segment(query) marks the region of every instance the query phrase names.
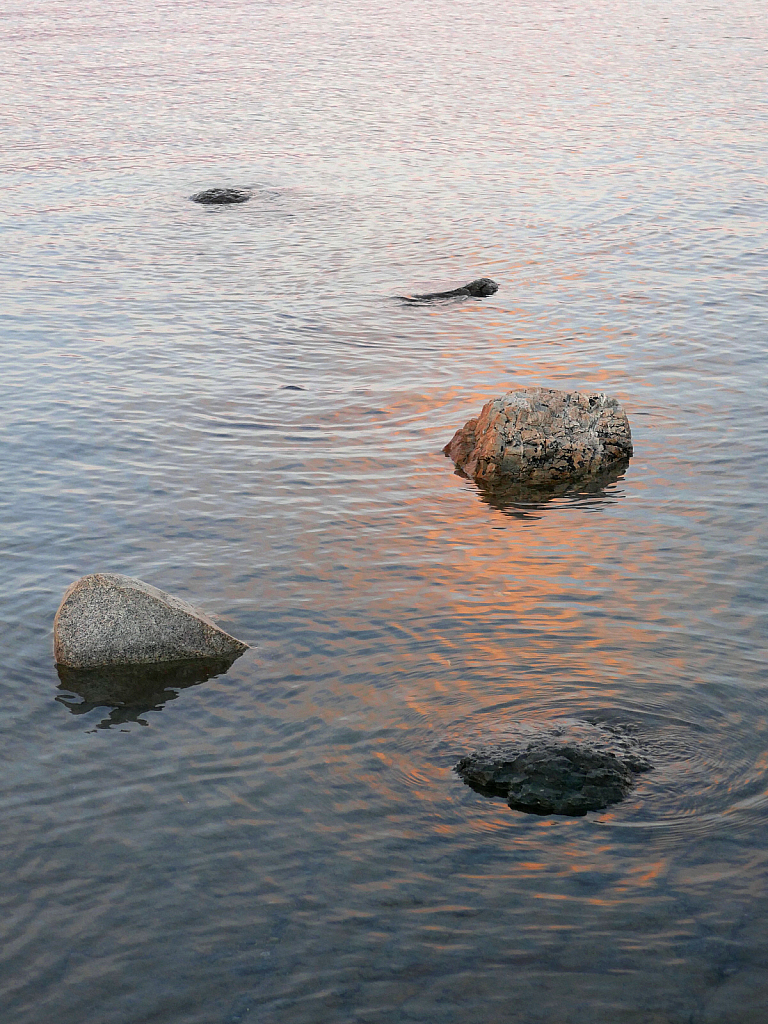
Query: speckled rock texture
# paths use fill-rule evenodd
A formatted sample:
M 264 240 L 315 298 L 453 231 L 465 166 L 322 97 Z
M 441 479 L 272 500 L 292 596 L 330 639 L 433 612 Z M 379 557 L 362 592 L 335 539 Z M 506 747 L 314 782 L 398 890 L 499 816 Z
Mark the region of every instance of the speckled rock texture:
M 189 198 L 193 201 L 205 205 L 225 205 L 243 203 L 252 198 L 252 192 L 249 190 L 229 188 L 213 188 L 196 193 Z
M 485 404 L 478 418 L 469 420 L 442 450 L 456 465 L 457 471 L 486 487 L 515 483 L 537 488 L 556 487 L 564 482 L 581 480 L 601 474 L 613 466 L 625 464 L 632 454 L 631 432 L 626 414 L 616 400 L 601 393 L 587 394 L 535 387 L 512 391 Z
M 83 577 L 71 585 L 65 593 L 54 620 L 54 656 L 57 664 L 74 668 L 91 668 L 114 665 L 131 665 L 205 658 L 234 659 L 249 647 L 220 629 L 204 614 L 187 603 L 137 579 L 118 574 L 98 573 Z
M 457 763 L 455 770 L 467 784 L 488 796 L 504 796 L 511 808 L 543 815 L 584 816 L 588 811 L 601 810 L 622 800 L 633 787 L 636 774 L 651 769 L 651 764 L 629 738 L 617 732 L 584 724 L 577 742 L 572 730 L 546 731 L 532 739 L 478 749 Z

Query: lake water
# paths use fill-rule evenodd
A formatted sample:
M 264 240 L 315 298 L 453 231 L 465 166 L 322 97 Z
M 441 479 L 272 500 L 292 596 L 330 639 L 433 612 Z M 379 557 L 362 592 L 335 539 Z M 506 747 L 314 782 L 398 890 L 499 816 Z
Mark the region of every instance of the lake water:
M 506 0 L 480 7 L 437 0 L 318 2 L 11 0 L 4 10 L 2 301 L 2 696 L 0 1020 L 14 1024 L 763 1024 L 768 1003 L 768 525 L 768 328 L 768 15 L 763 0 L 724 3 Z M 52 617 L 68 583 L 98 569 L 132 574 L 201 606 L 253 648 L 226 673 L 193 686 L 150 687 L 125 707 L 87 699 L 61 684 L 52 660 Z M 497 509 L 455 473 L 440 448 L 488 398 L 531 384 L 604 391 L 621 399 L 631 422 L 636 453 L 624 477 L 597 493 Z M 474 746 L 534 722 L 568 719 L 630 726 L 656 763 L 622 804 L 578 819 L 528 816 L 464 787 L 451 766 Z M 501 283 L 494 297 L 409 308 L 394 295 L 454 287 L 481 275 Z M 205 209 L 187 197 L 212 185 L 254 188 L 246 205 Z

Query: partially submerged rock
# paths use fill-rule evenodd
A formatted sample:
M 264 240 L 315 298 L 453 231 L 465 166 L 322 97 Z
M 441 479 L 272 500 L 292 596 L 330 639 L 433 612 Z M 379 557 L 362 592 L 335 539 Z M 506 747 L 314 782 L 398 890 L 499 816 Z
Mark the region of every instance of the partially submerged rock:
M 465 297 L 486 297 L 496 293 L 499 287 L 497 283 L 489 278 L 480 278 L 458 288 L 440 292 L 428 293 L 411 296 L 400 296 L 404 301 L 410 303 L 423 303 L 438 300 Z
M 536 387 L 511 391 L 486 403 L 478 417 L 469 420 L 442 450 L 454 462 L 457 472 L 472 479 L 485 489 L 513 487 L 520 493 L 527 488 L 540 492 L 604 474 L 612 468 L 624 468 L 633 452 L 630 429 L 626 413 L 616 400 L 601 393 L 587 394 Z
M 189 198 L 195 202 L 206 205 L 221 205 L 243 203 L 252 198 L 252 192 L 249 190 L 230 188 L 212 188 L 196 193 Z
M 130 665 L 198 659 L 234 659 L 248 649 L 248 645 L 225 633 L 203 613 L 184 601 L 170 595 L 140 580 L 118 574 L 99 573 L 83 577 L 71 585 L 65 593 L 54 620 L 54 656 L 57 664 L 73 668 L 95 668 L 101 666 Z
M 649 770 L 652 765 L 627 736 L 618 731 L 580 723 L 582 729 L 543 729 L 538 736 L 478 749 L 457 763 L 454 769 L 468 785 L 488 796 L 504 796 L 512 808 L 533 813 L 581 816 L 592 810 L 601 810 L 623 799 L 634 785 L 636 774 Z

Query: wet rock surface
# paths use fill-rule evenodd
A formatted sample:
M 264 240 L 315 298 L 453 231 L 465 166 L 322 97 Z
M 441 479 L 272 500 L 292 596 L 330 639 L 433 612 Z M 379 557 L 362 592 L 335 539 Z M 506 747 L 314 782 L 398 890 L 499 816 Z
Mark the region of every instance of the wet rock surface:
M 652 765 L 634 740 L 622 730 L 580 723 L 564 727 L 543 727 L 534 735 L 478 749 L 458 762 L 454 769 L 468 785 L 487 796 L 503 796 L 512 808 L 532 813 L 581 816 L 592 810 L 601 810 L 622 800 L 632 788 L 637 774 L 650 770 Z
M 250 190 L 229 188 L 212 188 L 196 193 L 190 197 L 191 201 L 205 205 L 222 205 L 243 203 L 252 198 L 252 193 Z
M 564 489 L 570 484 L 603 475 L 612 469 L 623 470 L 633 452 L 630 427 L 625 411 L 616 400 L 601 393 L 588 394 L 543 388 L 527 388 L 509 392 L 486 403 L 478 417 L 470 419 L 442 450 L 454 462 L 457 472 L 472 479 L 487 490 L 512 488 L 519 496 L 527 489 L 540 496 L 549 489 Z
M 409 303 L 422 303 L 445 299 L 465 297 L 487 297 L 497 292 L 499 287 L 497 283 L 489 278 L 481 278 L 473 281 L 464 286 L 452 290 L 409 296 L 400 296 L 402 300 Z
M 203 613 L 189 604 L 140 580 L 119 574 L 99 573 L 83 577 L 71 585 L 65 593 L 54 620 L 54 656 L 57 664 L 73 668 L 92 668 L 114 665 L 131 665 L 186 660 L 200 658 L 233 659 L 248 649 L 248 645 L 225 633 Z

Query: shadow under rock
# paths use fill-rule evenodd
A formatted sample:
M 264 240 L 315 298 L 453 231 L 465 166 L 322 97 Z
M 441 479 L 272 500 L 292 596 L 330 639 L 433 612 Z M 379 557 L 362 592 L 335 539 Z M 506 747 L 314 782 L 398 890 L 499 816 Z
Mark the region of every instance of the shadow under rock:
M 105 729 L 129 723 L 148 724 L 140 716 L 150 711 L 161 711 L 165 705 L 179 696 L 179 691 L 197 685 L 226 672 L 236 659 L 195 659 L 191 660 L 138 665 L 111 666 L 89 669 L 76 669 L 57 665 L 60 692 L 54 698 L 75 715 L 87 714 L 97 708 L 113 708 L 108 716 L 95 727 Z
M 598 507 L 616 499 L 617 494 L 608 490 L 623 477 L 629 464 L 629 458 L 614 464 L 602 473 L 581 479 L 571 479 L 546 486 L 532 485 L 517 481 L 504 481 L 492 487 L 485 485 L 477 484 L 479 500 L 503 514 L 522 519 L 539 518 L 536 513 L 544 511 L 549 503 L 556 499 L 566 499 L 568 507 L 580 505 Z M 457 470 L 455 475 L 466 476 L 461 471 Z

